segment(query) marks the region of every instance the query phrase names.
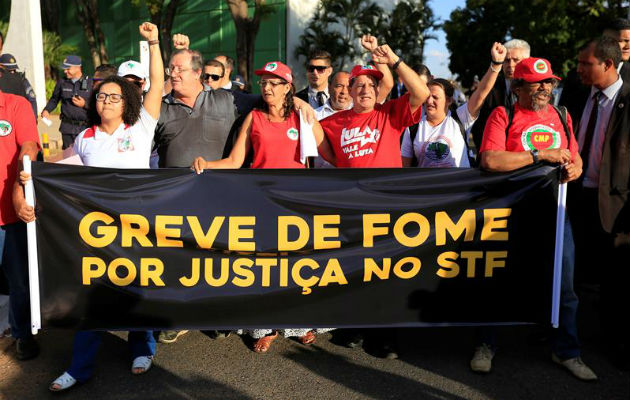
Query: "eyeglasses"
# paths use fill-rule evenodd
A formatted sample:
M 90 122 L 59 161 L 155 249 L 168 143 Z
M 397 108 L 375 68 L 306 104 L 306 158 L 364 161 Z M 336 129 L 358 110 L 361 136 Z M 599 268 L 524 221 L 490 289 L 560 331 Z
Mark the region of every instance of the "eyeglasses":
M 202 76 L 202 77 L 204 81 L 209 81 L 207 80 L 212 79 L 213 81 L 217 81 L 221 79 L 224 76 L 222 75 L 212 74 L 204 73 Z
M 308 65 L 307 67 L 307 71 L 311 73 L 315 71 L 316 70 L 321 73 L 322 72 L 324 72 L 330 66 L 324 66 Z
M 280 85 L 283 85 L 288 83 L 285 81 L 279 81 L 263 80 L 259 80 L 258 83 L 259 84 L 261 88 L 263 88 L 268 84 L 272 86 L 272 88 L 274 88 Z
M 105 101 L 108 97 L 110 101 L 112 103 L 119 103 L 122 99 L 123 98 L 122 94 L 110 94 L 100 92 L 96 94 L 96 98 L 97 102 L 105 102 Z
M 184 68 L 177 66 L 172 66 L 165 68 L 165 71 L 166 75 L 171 76 L 172 76 L 173 73 L 182 73 L 190 70 L 193 68 Z

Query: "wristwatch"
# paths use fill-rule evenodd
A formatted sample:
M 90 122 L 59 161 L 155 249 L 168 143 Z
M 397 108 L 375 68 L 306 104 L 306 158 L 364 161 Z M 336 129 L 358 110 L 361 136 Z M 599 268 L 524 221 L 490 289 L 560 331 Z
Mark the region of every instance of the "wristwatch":
M 531 154 L 533 159 L 533 163 L 536 164 L 539 162 L 539 158 L 538 157 L 539 151 L 536 149 L 532 150 L 531 149 L 530 154 Z

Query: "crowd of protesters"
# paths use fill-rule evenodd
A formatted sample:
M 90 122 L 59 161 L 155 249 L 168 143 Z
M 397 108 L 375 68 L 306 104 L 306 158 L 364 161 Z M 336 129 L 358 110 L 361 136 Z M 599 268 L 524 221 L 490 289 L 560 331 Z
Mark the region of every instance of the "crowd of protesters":
M 578 299 L 574 285 L 600 285 L 602 331 L 618 368 L 628 368 L 630 358 L 629 295 L 624 286 L 630 281 L 630 189 L 630 21 L 619 19 L 579 50 L 577 70 L 570 73 L 559 100 L 552 97 L 561 79 L 552 72 L 552 65 L 521 39 L 490 45 L 489 67 L 466 102 L 459 100 L 452 82 L 432 75 L 424 65 L 410 66 L 387 45 L 366 34 L 360 42 L 371 63 L 355 66 L 349 71 L 334 71 L 330 54 L 318 48 L 306 59 L 307 87 L 296 93 L 292 68 L 272 59 L 255 71 L 261 95 L 249 94 L 240 75 L 233 80 L 234 60 L 222 53 L 204 63 L 201 53 L 191 48 L 187 35 L 177 34 L 172 38 L 175 49 L 164 69 L 157 27 L 149 22 L 139 26 L 140 36 L 148 41 L 150 56 L 148 75 L 142 65 L 130 59 L 119 66 L 100 65 L 91 78 L 83 74 L 80 56 L 67 55 L 62 66 L 65 73 L 41 115 L 44 119 L 61 101 L 63 147 L 72 149 L 84 165 L 115 168 L 186 167 L 199 173 L 214 168 L 315 168 L 479 167 L 489 171 L 510 171 L 541 162 L 562 166 L 563 180 L 569 183 L 569 212 L 564 231 L 559 327 L 551 335 L 552 360 L 581 380 L 594 381 L 598 377 L 581 359 L 577 328 Z M 13 56 L 2 55 L 0 62 L 0 147 L 2 153 L 0 219 L 1 263 L 10 296 L 10 333 L 16 340 L 17 359 L 24 360 L 38 356 L 39 348 L 30 331 L 25 222 L 35 220 L 35 209 L 25 203 L 23 184 L 31 177 L 20 171 L 23 155 L 36 159 L 39 148 L 38 134 L 25 83 L 12 76 Z M 51 391 L 62 391 L 91 377 L 102 334 L 84 331 L 75 333 L 71 366 L 49 386 Z M 360 347 L 365 340 L 376 343 L 383 358 L 397 358 L 394 329 L 365 329 L 342 331 L 347 347 Z M 312 344 L 324 329 L 267 329 L 237 332 L 252 335 L 254 352 L 267 352 L 278 335 L 293 336 L 304 345 Z M 157 348 L 153 331 L 129 332 L 133 374 L 148 372 Z M 497 346 L 495 329 L 481 327 L 470 366 L 477 373 L 490 373 Z M 314 141 L 319 157 L 302 157 L 299 144 L 306 139 Z M 157 341 L 170 344 L 187 331 L 161 331 Z M 549 138 L 540 144 L 531 137 L 542 130 Z M 228 336 L 229 331 L 214 331 L 215 338 Z

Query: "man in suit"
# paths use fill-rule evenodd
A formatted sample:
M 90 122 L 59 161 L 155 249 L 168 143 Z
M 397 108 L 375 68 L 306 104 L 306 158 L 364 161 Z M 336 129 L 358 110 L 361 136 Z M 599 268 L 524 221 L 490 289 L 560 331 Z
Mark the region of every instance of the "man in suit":
M 576 69 L 572 69 L 567 75 L 562 93 L 558 104 L 566 107 L 570 115 L 576 116 L 573 120 L 574 129 L 576 131 L 584 105 L 590 92 L 590 88 L 582 84 L 579 77 Z M 621 52 L 621 60 L 617 66 L 617 70 L 624 82 L 630 82 L 630 20 L 621 18 L 611 21 L 603 31 L 603 35 L 608 36 L 614 39 L 618 42 Z
M 627 287 L 630 282 L 630 202 L 629 198 L 630 168 L 630 82 L 624 82 L 617 69 L 623 55 L 616 39 L 603 36 L 590 42 L 579 51 L 577 71 L 583 84 L 589 86 L 589 94 L 584 106 L 578 129 L 578 141 L 584 164 L 584 176 L 569 190 L 571 220 L 575 221 L 577 272 L 601 283 L 600 294 L 602 332 L 606 343 L 610 345 L 615 364 L 624 369 L 630 368 L 630 333 L 628 317 L 630 310 L 630 296 Z
M 477 120 L 471 129 L 471 132 L 476 152 L 481 146 L 482 138 L 487 119 L 488 119 L 493 109 L 499 106 L 511 107 L 516 100 L 510 89 L 510 85 L 516 65 L 523 59 L 530 57 L 530 46 L 526 41 L 518 39 L 513 39 L 503 44 L 507 50 L 507 55 L 502 65 L 503 76 L 498 77 L 494 86 L 490 93 L 486 98 L 479 113 Z
M 330 97 L 328 85 L 329 78 L 332 73 L 331 56 L 327 51 L 321 50 L 315 50 L 309 55 L 306 67 L 307 72 L 308 86 L 295 94 L 297 97 L 307 102 L 315 109 L 324 105 Z

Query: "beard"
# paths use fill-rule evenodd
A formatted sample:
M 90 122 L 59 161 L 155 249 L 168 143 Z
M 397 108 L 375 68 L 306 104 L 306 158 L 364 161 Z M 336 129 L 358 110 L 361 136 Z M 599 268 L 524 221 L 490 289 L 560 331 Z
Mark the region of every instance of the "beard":
M 544 92 L 538 92 L 533 95 L 532 94 L 531 103 L 532 109 L 535 111 L 540 111 L 546 108 L 551 98 L 551 94 Z

